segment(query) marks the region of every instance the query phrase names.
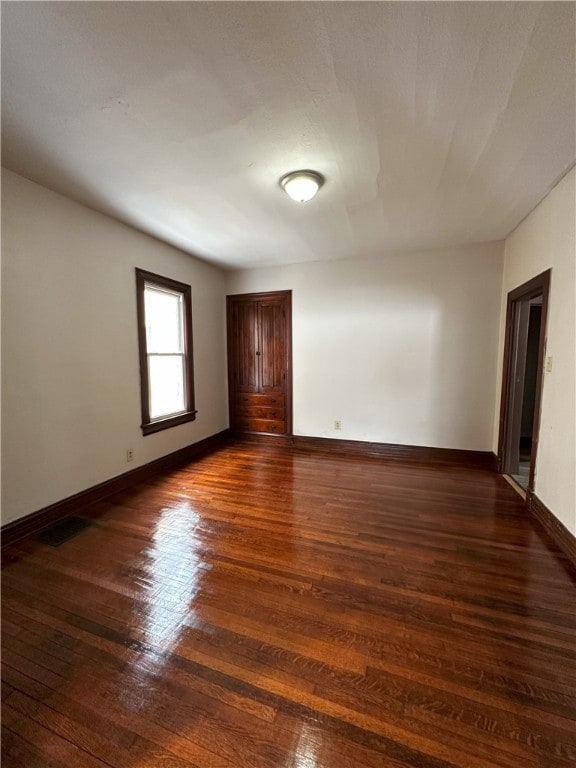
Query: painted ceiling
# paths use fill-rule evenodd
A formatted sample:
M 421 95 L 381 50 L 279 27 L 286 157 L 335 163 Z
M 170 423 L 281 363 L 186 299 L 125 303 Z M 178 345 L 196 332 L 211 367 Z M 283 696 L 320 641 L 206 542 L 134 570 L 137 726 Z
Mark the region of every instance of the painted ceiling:
M 575 160 L 575 3 L 245 2 L 11 2 L 2 4 L 3 164 L 15 172 L 213 263 L 232 268 L 340 258 L 377 258 L 385 254 L 503 239 L 515 228 Z M 295 204 L 279 189 L 279 177 L 300 167 L 323 173 L 327 182 L 313 201 Z

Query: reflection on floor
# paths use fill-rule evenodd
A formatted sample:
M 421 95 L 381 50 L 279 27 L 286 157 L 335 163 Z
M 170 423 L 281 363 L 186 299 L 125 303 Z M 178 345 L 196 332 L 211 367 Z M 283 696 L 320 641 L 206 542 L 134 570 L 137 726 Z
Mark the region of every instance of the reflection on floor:
M 529 476 L 530 470 L 530 461 L 520 461 L 519 466 L 519 474 L 512 474 L 511 476 L 524 490 L 528 489 Z

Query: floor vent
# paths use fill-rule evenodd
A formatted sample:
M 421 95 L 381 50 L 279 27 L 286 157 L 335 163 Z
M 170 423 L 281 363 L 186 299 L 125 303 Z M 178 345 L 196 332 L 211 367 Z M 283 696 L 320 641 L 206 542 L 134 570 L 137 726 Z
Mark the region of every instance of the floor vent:
M 72 538 L 90 525 L 89 521 L 83 519 L 78 517 L 70 517 L 65 519 L 45 530 L 39 535 L 39 539 L 44 543 L 54 547 L 58 546 Z

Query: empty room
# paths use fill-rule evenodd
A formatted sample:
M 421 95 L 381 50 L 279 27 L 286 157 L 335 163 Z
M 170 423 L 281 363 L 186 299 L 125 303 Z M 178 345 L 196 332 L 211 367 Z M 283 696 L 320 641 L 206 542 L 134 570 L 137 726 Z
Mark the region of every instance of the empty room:
M 1 3 L 2 103 L 1 447 L 2 555 L 2 768 L 568 768 L 576 765 L 576 8 L 574 2 L 35 2 Z

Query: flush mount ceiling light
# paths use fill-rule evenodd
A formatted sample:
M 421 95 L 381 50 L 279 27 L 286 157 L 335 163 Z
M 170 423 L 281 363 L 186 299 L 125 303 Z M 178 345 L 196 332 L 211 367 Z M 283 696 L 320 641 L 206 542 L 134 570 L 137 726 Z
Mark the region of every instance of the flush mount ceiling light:
M 280 184 L 286 193 L 294 200 L 300 202 L 306 202 L 313 198 L 324 182 L 323 176 L 317 172 L 305 170 L 301 170 L 288 173 L 280 179 Z

